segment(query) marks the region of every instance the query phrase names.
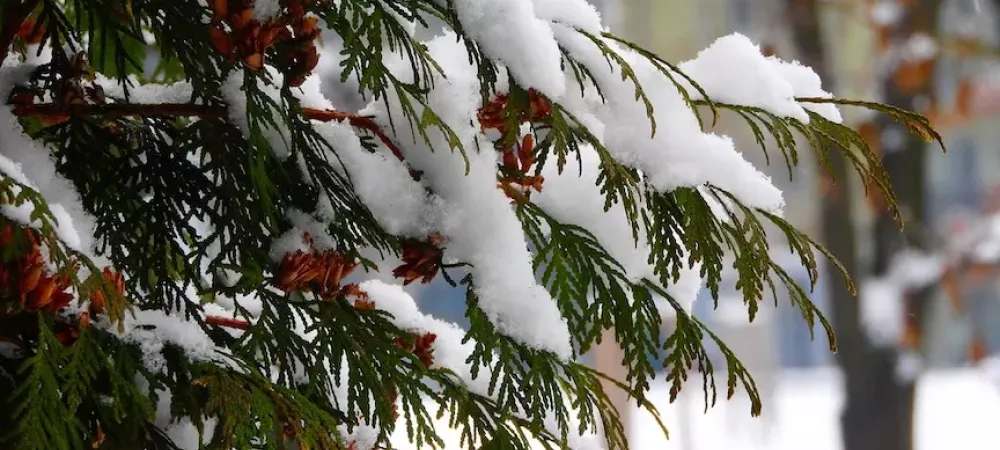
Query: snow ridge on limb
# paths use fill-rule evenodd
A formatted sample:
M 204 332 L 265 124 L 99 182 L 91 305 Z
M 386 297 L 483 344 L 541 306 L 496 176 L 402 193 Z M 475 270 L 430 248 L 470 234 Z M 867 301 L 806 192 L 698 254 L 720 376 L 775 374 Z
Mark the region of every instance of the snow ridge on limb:
M 447 35 L 429 42 L 427 47 L 448 76 L 437 81 L 440 87 L 430 93 L 428 104 L 455 134 L 466 153 L 444 151 L 450 137 L 438 131 L 431 131 L 429 144 L 420 139 L 416 130 L 402 131 L 398 141 L 402 143 L 403 156 L 409 165 L 423 174 L 422 179 L 439 200 L 433 213 L 437 231 L 446 238 L 448 254 L 458 260 L 469 263 L 481 306 L 501 332 L 530 346 L 568 358 L 572 353 L 567 325 L 548 292 L 536 282 L 521 226 L 507 198 L 496 186 L 497 155 L 492 152 L 471 150 L 488 144 L 478 142 L 479 131 L 472 121 L 478 107 L 476 92 L 478 81 L 475 69 L 467 60 L 464 47 L 451 36 Z M 388 127 L 389 116 L 403 114 L 398 101 L 389 97 L 390 110 L 386 111 L 375 105 L 375 114 Z M 399 76 L 405 76 L 409 69 L 408 64 L 398 66 Z

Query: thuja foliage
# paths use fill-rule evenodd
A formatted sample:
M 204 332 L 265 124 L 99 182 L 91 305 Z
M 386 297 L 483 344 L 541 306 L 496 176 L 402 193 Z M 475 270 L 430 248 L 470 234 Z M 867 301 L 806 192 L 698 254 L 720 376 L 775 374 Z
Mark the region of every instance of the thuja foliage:
M 6 100 L 25 131 L 51 151 L 59 174 L 69 180 L 95 222 L 96 251 L 108 264 L 97 264 L 88 252 L 74 250 L 58 237 L 57 215 L 32 187 L 4 173 L 0 179 L 0 207 L 31 209 L 32 228 L 0 215 L 0 342 L 9 344 L 0 355 L 0 447 L 19 449 L 171 449 L 178 444 L 156 424 L 158 396 L 169 396 L 171 417 L 189 419 L 206 438 L 205 448 L 359 448 L 341 432 L 364 424 L 378 431 L 378 447 L 388 447 L 388 436 L 399 426 L 419 445 L 443 445 L 434 424 L 439 412 L 471 448 L 527 448 L 535 440 L 550 448 L 566 447 L 568 432 L 602 430 L 610 448 L 625 448 L 625 430 L 601 383 L 605 380 L 632 393 L 635 402 L 655 413 L 644 393 L 662 368 L 675 397 L 694 368 L 703 375 L 707 405 L 716 399 L 716 373 L 725 373 L 728 396 L 742 384 L 760 412 L 760 400 L 750 375 L 732 352 L 663 288 L 678 280 L 680 268 L 696 263 L 715 297 L 724 270 L 734 269 L 751 321 L 767 293 L 785 288 L 809 325 L 820 322 L 834 347 L 832 329 L 801 287 L 771 258 L 766 226 L 776 225 L 816 282 L 817 252 L 827 252 L 778 216 L 743 205 L 735 196 L 714 186 L 659 192 L 650 187 L 640 172 L 619 163 L 577 116 L 535 91 L 512 82 L 506 92 L 497 92 L 501 71 L 464 29 L 452 0 L 281 0 L 282 28 L 266 30 L 249 16 L 250 1 L 226 0 L 10 0 L 0 10 L 2 55 L 45 50 L 52 58 L 27 72 Z M 469 154 L 493 149 L 464 147 L 446 123 L 425 105 L 440 66 L 401 21 L 434 19 L 461 36 L 480 78 L 481 126 L 501 132 L 496 148 L 521 147 L 521 157 L 502 157 L 497 180 L 511 198 L 531 247 L 538 276 L 568 321 L 575 354 L 588 352 L 609 328 L 624 351 L 627 379 L 614 381 L 588 367 L 530 347 L 498 332 L 480 306 L 473 278 L 451 279 L 446 244 L 393 236 L 379 225 L 348 179 L 323 152 L 338 149 L 315 130 L 311 120 L 346 121 L 357 128 L 369 150 L 385 147 L 400 157 L 390 134 L 359 115 L 305 108 L 292 92 L 316 66 L 319 31 L 343 39 L 341 79 L 353 79 L 361 95 L 377 103 L 393 92 L 404 112 L 390 128 L 407 123 L 419 130 L 418 140 L 442 133 L 451 147 L 434 149 Z M 405 263 L 392 272 L 407 282 L 443 277 L 466 290 L 472 372 L 489 379 L 490 396 L 469 389 L 452 371 L 433 365 L 433 337 L 403 331 L 341 279 L 340 272 L 374 264 L 360 256 L 364 248 L 400 256 Z M 597 46 L 652 114 L 654 109 L 630 65 L 606 43 L 612 40 L 646 58 L 677 86 L 696 113 L 729 111 L 743 117 L 765 151 L 776 146 L 791 169 L 805 143 L 824 161 L 830 151 L 843 152 L 895 207 L 887 178 L 876 156 L 855 131 L 811 113 L 809 124 L 752 107 L 715 103 L 676 67 L 618 36 L 577 30 Z M 558 221 L 532 202 L 530 193 L 541 186 L 541 167 L 579 158 L 580 146 L 592 146 L 601 159 L 599 182 L 607 207 L 623 205 L 635 239 L 646 235 L 657 279 L 634 281 L 588 229 Z M 163 347 L 164 366 L 152 371 L 139 344 L 119 337 L 124 318 L 142 311 L 159 311 L 191 319 L 225 352 L 210 360 L 194 359 L 173 344 Z M 313 209 L 320 195 L 330 200 L 332 250 L 321 255 L 328 271 L 322 280 L 295 271 L 318 261 L 306 253 L 275 263 L 268 253 L 275 238 L 292 227 L 284 211 Z M 134 83 L 181 81 L 192 85 L 187 101 L 165 104 L 132 103 Z M 228 118 L 223 83 L 235 73 L 244 79 L 249 136 Z M 904 122 L 929 139 L 940 138 L 920 116 L 881 105 L 804 97 L 800 102 L 830 102 L 876 109 Z M 260 312 L 237 307 L 239 319 L 218 319 L 202 312 L 219 297 L 259 299 Z M 586 65 L 563 48 L 563 65 L 581 84 L 603 92 Z M 386 52 L 401 53 L 410 63 L 413 76 L 404 81 L 393 75 L 383 61 Z M 293 158 L 283 159 L 264 135 L 266 129 L 282 127 Z M 677 316 L 673 333 L 664 337 L 657 298 L 666 298 Z M 722 347 L 726 368 L 714 367 L 703 344 L 708 338 Z M 93 81 L 98 74 L 118 82 L 122 93 L 109 96 Z M 208 237 L 194 228 L 193 219 L 208 217 L 215 226 Z M 294 330 L 302 317 L 315 324 L 308 339 Z M 346 403 L 331 402 L 338 385 L 349 382 Z M 239 274 L 231 283 L 204 274 Z M 267 74 L 266 65 L 283 75 L 281 85 Z M 532 139 L 517 135 L 524 123 L 531 125 Z M 665 354 L 658 368 L 648 356 Z M 144 67 L 153 52 L 157 67 Z

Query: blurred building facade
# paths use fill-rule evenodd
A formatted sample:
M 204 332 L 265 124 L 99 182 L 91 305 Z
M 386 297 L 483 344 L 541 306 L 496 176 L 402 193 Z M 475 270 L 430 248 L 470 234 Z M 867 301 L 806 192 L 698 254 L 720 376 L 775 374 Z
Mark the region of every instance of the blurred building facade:
M 963 107 L 972 110 L 961 118 L 946 114 L 935 125 L 945 138 L 949 153 L 929 152 L 927 189 L 928 233 L 939 248 L 954 238 L 955 221 L 980 222 L 992 212 L 984 210 L 988 193 L 1000 190 L 1000 91 L 1000 66 L 997 62 L 1000 26 L 995 2 L 976 0 L 943 0 L 939 24 L 941 45 L 937 71 L 939 109 L 954 111 L 962 89 L 972 104 Z M 733 32 L 743 33 L 768 50 L 787 60 L 795 57 L 784 10 L 785 0 L 630 0 L 621 2 L 621 33 L 672 61 L 688 60 L 717 38 Z M 951 367 L 969 363 L 967 344 L 975 334 L 989 344 L 988 353 L 1000 352 L 1000 326 L 989 325 L 1000 323 L 1000 290 L 995 272 L 982 281 L 964 280 L 965 308 L 958 309 L 942 295 L 933 305 L 924 342 L 925 361 L 929 367 Z M 869 11 L 872 1 L 824 2 L 824 31 L 832 45 L 828 50 L 834 80 L 824 80 L 824 86 L 843 97 L 877 98 L 881 62 Z M 822 342 L 809 342 L 809 332 L 797 311 L 781 306 L 771 312 L 775 317 L 760 324 L 770 329 L 760 346 L 739 355 L 746 358 L 777 361 L 784 368 L 815 367 L 833 362 Z M 779 163 L 766 168 L 761 153 L 738 124 L 732 129 L 720 130 L 733 136 L 748 159 L 769 174 L 786 195 L 786 218 L 809 234 L 818 235 L 815 171 L 810 161 L 806 160 L 790 181 Z M 742 326 L 727 309 L 725 301 L 740 301 L 738 295 L 720 298 L 719 309 L 704 292 L 695 307 L 695 314 L 716 328 Z M 858 230 L 861 268 L 867 266 L 872 235 L 868 230 L 872 216 L 864 201 L 857 201 L 854 217 Z M 867 118 L 861 112 L 844 110 L 846 121 L 856 123 Z M 814 301 L 824 310 L 823 287 L 816 287 Z M 973 43 L 980 53 L 970 53 L 967 46 L 953 45 L 956 41 L 960 44 Z

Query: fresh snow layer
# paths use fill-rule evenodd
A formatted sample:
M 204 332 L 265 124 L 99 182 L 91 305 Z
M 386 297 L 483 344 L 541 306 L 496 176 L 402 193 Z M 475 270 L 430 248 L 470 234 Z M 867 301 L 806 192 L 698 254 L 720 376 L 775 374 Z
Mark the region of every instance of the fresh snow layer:
M 676 87 L 653 63 L 629 50 L 616 50 L 634 71 L 645 95 L 652 105 L 656 131 L 653 135 L 647 109 L 643 102 L 635 100 L 635 85 L 630 81 L 622 81 L 619 69 L 610 66 L 601 51 L 591 40 L 566 26 L 554 25 L 557 40 L 588 69 L 600 85 L 607 100 L 607 104 L 598 104 L 593 96 L 581 98 L 578 89 L 569 89 L 565 99 L 570 112 L 589 125 L 593 122 L 603 125 L 591 131 L 600 138 L 610 154 L 619 162 L 642 171 L 648 183 L 662 193 L 679 188 L 711 185 L 729 192 L 746 205 L 778 213 L 784 206 L 782 195 L 769 178 L 754 167 L 737 151 L 731 138 L 702 131 L 696 117 Z M 618 48 L 617 43 L 604 39 L 605 44 L 611 48 Z M 742 50 L 759 54 L 759 50 L 751 47 Z
M 460 0 L 451 2 L 465 31 L 480 47 L 487 57 L 498 60 L 507 66 L 513 76 L 521 85 L 534 87 L 549 97 L 560 97 L 566 88 L 561 66 L 561 55 L 550 23 L 539 18 L 535 13 L 535 5 L 532 0 Z M 583 2 L 572 2 L 579 5 Z M 452 75 L 445 69 L 446 74 Z
M 741 34 L 732 34 L 720 38 L 698 54 L 696 59 L 679 64 L 679 68 L 698 83 L 713 101 L 761 108 L 778 116 L 796 119 L 805 123 L 809 122 L 808 109 L 835 123 L 841 122 L 842 118 L 836 106 L 831 104 L 800 104 L 795 97 L 812 97 L 831 98 L 831 94 L 822 90 L 820 77 L 811 69 L 796 62 L 786 62 L 774 57 L 764 57 L 759 47 Z M 693 90 L 689 90 L 693 95 L 698 93 Z
M 60 240 L 70 248 L 88 255 L 93 254 L 95 219 L 84 209 L 78 193 L 69 180 L 57 173 L 55 163 L 49 149 L 25 134 L 9 106 L 0 107 L 0 176 L 12 178 L 26 188 L 35 190 L 45 199 L 55 220 L 56 233 Z M 21 81 L 31 67 L 6 65 L 0 69 L 0 98 L 6 99 L 15 84 Z M 0 214 L 28 226 L 38 227 L 42 224 L 30 218 L 35 206 L 29 202 L 19 207 L 5 205 L 0 208 Z
M 489 151 L 476 151 L 477 148 L 489 148 L 489 142 L 477 142 L 479 130 L 471 123 L 479 106 L 478 79 L 475 68 L 469 63 L 463 44 L 448 35 L 428 42 L 428 48 L 448 77 L 436 80 L 438 87 L 430 92 L 429 105 L 454 132 L 465 151 L 466 161 L 459 150 L 450 151 L 449 138 L 437 130 L 429 130 L 430 147 L 412 130 L 397 129 L 402 134 L 398 140 L 404 158 L 413 169 L 423 172 L 422 180 L 435 194 L 434 202 L 426 210 L 433 227 L 447 239 L 447 254 L 470 265 L 480 306 L 500 332 L 532 347 L 553 352 L 564 359 L 572 354 L 567 324 L 550 295 L 535 279 L 523 231 L 508 198 L 496 186 L 497 153 Z M 390 116 L 403 117 L 399 98 L 391 94 L 387 102 L 389 110 L 381 103 L 372 105 L 371 110 L 387 128 Z M 392 65 L 400 78 L 410 75 L 409 63 L 401 60 Z

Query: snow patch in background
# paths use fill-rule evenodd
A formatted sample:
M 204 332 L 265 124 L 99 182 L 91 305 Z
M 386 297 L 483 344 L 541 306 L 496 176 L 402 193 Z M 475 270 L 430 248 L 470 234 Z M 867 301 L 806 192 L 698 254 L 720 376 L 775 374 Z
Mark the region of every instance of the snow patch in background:
M 835 369 L 797 370 L 780 372 L 774 399 L 765 404 L 761 418 L 751 418 L 748 407 L 740 402 L 720 401 L 705 414 L 699 380 L 686 384 L 676 403 L 669 404 L 668 386 L 662 384 L 653 387 L 648 396 L 659 410 L 670 433 L 670 440 L 662 437 L 652 417 L 643 410 L 633 410 L 630 445 L 635 450 L 843 450 L 840 434 L 839 414 L 843 403 L 842 379 Z M 996 427 L 996 417 L 1000 417 L 1000 390 L 975 369 L 924 372 L 917 382 L 915 425 L 915 450 L 993 450 L 1000 441 L 1000 427 Z M 731 418 L 745 419 L 745 426 L 733 428 Z
M 875 24 L 885 27 L 896 24 L 901 18 L 903 14 L 903 7 L 899 0 L 881 0 L 876 2 L 871 6 L 870 15 Z

